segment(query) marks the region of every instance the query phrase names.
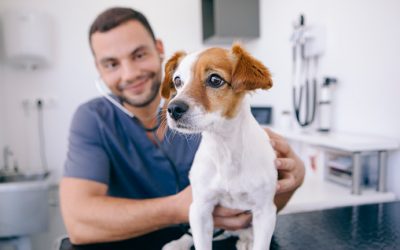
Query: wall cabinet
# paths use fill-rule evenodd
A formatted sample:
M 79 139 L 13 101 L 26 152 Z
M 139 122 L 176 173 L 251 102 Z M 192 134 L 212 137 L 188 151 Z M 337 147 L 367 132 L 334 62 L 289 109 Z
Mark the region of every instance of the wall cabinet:
M 259 0 L 248 0 L 244 1 L 240 0 L 202 0 L 202 18 L 203 42 L 207 44 L 229 44 L 235 41 L 244 41 L 258 38 L 260 33 L 259 8 Z

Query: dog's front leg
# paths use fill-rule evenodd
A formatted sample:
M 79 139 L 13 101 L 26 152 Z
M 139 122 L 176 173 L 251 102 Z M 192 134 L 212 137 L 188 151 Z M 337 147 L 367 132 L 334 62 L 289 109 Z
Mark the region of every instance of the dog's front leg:
M 253 211 L 253 218 L 252 220 L 254 237 L 253 250 L 264 250 L 269 249 L 276 222 L 276 206 L 273 204 L 267 204 L 259 210 Z
M 189 216 L 192 233 L 194 242 L 195 250 L 212 250 L 213 223 L 213 219 L 212 214 L 215 204 L 208 201 L 204 202 L 194 200 L 190 207 L 190 212 Z

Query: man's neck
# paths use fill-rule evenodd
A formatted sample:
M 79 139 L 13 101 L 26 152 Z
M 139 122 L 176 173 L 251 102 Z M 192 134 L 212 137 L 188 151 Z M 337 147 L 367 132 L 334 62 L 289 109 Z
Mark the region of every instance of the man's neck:
M 146 106 L 142 107 L 135 107 L 126 103 L 123 104 L 124 107 L 134 114 L 137 119 L 147 128 L 149 128 L 153 127 L 157 124 L 158 110 L 161 99 L 161 97 L 157 96 L 151 103 Z

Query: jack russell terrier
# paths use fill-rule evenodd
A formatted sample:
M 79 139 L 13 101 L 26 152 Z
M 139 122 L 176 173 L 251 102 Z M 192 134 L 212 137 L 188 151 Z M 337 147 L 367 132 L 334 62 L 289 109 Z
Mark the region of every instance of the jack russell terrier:
M 272 85 L 270 73 L 264 65 L 254 58 L 239 45 L 235 43 L 230 50 L 219 48 L 210 48 L 199 52 L 188 54 L 181 52 L 175 53 L 168 61 L 165 67 L 165 77 L 161 87 L 161 93 L 164 98 L 169 99 L 167 121 L 169 127 L 184 134 L 202 133 L 202 140 L 194 159 L 189 178 L 192 187 L 193 201 L 190 207 L 189 219 L 196 250 L 211 250 L 213 235 L 213 210 L 216 205 L 243 210 L 248 210 L 252 212 L 252 227 L 234 232 L 238 235 L 237 249 L 245 249 L 264 250 L 269 248 L 276 221 L 276 208 L 274 201 L 277 179 L 277 171 L 274 164 L 275 154 L 267 134 L 259 125 L 251 112 L 250 105 L 245 95 L 249 92 L 258 89 L 269 89 Z M 189 249 L 191 244 L 188 240 L 178 240 L 167 244 L 163 249 Z

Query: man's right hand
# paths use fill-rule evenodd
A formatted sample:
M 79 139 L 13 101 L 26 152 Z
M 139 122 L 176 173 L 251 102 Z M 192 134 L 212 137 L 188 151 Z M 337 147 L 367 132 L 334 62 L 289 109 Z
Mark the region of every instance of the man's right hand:
M 190 185 L 174 196 L 176 208 L 175 211 L 179 212 L 175 216 L 177 220 L 175 224 L 188 223 L 189 219 L 189 212 L 190 206 L 192 202 L 192 189 Z
M 252 217 L 252 216 L 251 212 L 241 210 L 233 209 L 228 208 L 220 206 L 216 206 L 213 212 L 214 226 L 214 227 L 232 231 L 247 228 L 251 225 Z
M 252 218 L 252 214 L 247 211 L 232 209 L 220 206 L 215 206 L 213 213 L 214 227 L 217 228 L 233 231 L 246 228 L 250 226 Z M 192 190 L 191 186 L 189 186 L 175 196 L 177 206 L 178 206 L 180 213 L 181 214 L 176 217 L 180 218 L 178 223 L 187 223 L 189 220 L 189 209 L 192 202 Z

